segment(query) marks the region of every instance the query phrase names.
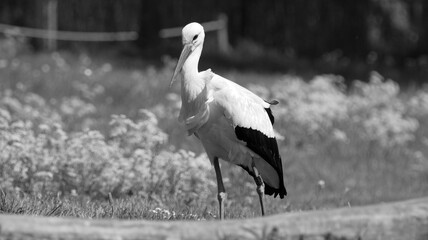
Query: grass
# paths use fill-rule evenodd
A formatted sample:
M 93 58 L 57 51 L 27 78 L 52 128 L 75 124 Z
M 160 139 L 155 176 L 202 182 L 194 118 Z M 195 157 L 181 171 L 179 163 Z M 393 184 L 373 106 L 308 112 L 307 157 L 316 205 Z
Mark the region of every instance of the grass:
M 7 194 L 2 192 L 0 196 L 0 212 L 10 214 L 21 214 L 39 216 L 73 217 L 95 219 L 105 218 L 124 219 L 170 220 L 209 220 L 215 217 L 214 213 L 209 212 L 207 208 L 197 208 L 193 209 L 180 206 L 178 209 L 175 207 L 168 209 L 159 208 L 154 202 L 145 201 L 138 197 L 128 197 L 119 199 L 103 200 L 95 200 L 85 197 L 73 197 L 69 196 L 65 198 L 54 196 L 42 196 L 26 195 L 16 196 Z M 170 206 L 175 205 L 172 202 Z
M 283 200 L 265 197 L 267 215 L 283 212 L 345 207 L 426 196 L 428 192 L 427 175 L 428 169 L 425 137 L 428 130 L 428 123 L 426 115 L 415 117 L 404 112 L 398 112 L 406 118 L 417 118 L 419 125 L 417 131 L 406 130 L 415 138 L 400 145 L 383 146 L 379 140 L 367 138 L 362 132 L 361 124 L 354 124 L 351 119 L 335 120 L 328 126 L 314 132 L 279 113 L 291 103 L 281 100 L 281 106 L 273 107 L 273 111 L 278 113 L 275 129 L 286 138 L 279 141 L 281 155 L 285 161 L 286 186 L 290 195 Z M 34 93 L 46 100 L 42 113 L 48 110 L 60 113 L 63 129 L 68 139 L 74 139 L 74 134 L 90 129 L 98 131 L 104 135 L 106 146 L 111 147 L 110 124 L 112 114 L 123 114 L 134 120 L 138 117 L 139 109 L 150 109 L 158 119 L 157 126 L 169 136 L 167 143 L 148 149 L 157 152 L 183 149 L 203 154 L 201 146 L 195 138 L 186 136 L 184 129 L 176 125 L 178 83 L 170 91 L 168 84 L 172 73 L 173 61 L 166 59 L 161 67 L 156 67 L 139 63 L 125 64 L 93 59 L 85 55 L 77 56 L 66 53 L 54 54 L 25 55 L 7 59 L 8 65 L 0 70 L 0 89 L 10 89 L 15 95 Z M 32 178 L 16 179 L 11 182 L 17 186 L 5 187 L 0 196 L 0 213 L 91 218 L 146 219 L 155 220 L 215 220 L 217 213 L 216 185 L 207 185 L 206 193 L 181 194 L 176 198 L 133 192 L 129 194 L 118 191 L 111 196 L 104 194 L 95 197 L 84 191 L 75 194 L 65 187 L 61 193 L 28 191 L 21 188 L 20 181 L 25 182 L 31 190 Z M 259 204 L 252 178 L 238 167 L 223 163 L 222 167 L 227 191 L 229 195 L 226 207 L 226 218 L 246 218 L 259 216 Z M 284 97 L 278 89 L 284 78 L 291 79 L 297 77 L 280 74 L 257 73 L 222 69 L 222 75 L 239 83 L 268 93 L 269 97 Z M 406 106 L 407 100 L 418 93 L 418 89 L 409 89 L 392 96 L 388 101 L 397 101 Z M 62 103 L 73 97 L 82 100 L 76 111 L 69 115 L 61 109 Z M 77 113 L 88 104 L 94 106 L 95 110 L 79 117 Z M 130 147 L 132 151 L 124 154 L 122 160 L 133 154 L 131 144 L 117 148 L 120 153 Z M 214 182 L 213 168 L 203 172 L 205 179 Z M 345 132 L 347 140 L 338 140 L 333 137 L 335 131 Z M 24 117 L 1 105 L 0 106 L 12 113 L 13 122 Z M 319 90 L 303 85 L 301 91 L 309 91 L 305 97 Z M 73 155 L 74 152 L 61 151 L 54 156 Z M 82 154 L 83 159 L 95 159 L 90 152 Z M 361 116 L 370 117 L 371 110 L 380 107 L 376 106 L 364 110 L 368 113 Z M 161 184 L 152 192 L 161 191 L 165 186 Z M 261 78 L 265 87 L 258 88 Z M 418 160 L 415 152 L 421 153 L 422 157 Z M 35 118 L 34 123 L 46 121 Z M 140 182 L 131 182 L 135 185 L 145 184 Z M 85 142 L 78 149 L 85 149 Z M 16 157 L 18 162 L 26 158 Z M 28 158 L 36 159 L 35 153 Z M 9 160 L 0 155 L 5 163 Z M 416 166 L 425 166 L 415 170 Z M 149 144 L 150 140 L 140 145 Z M 309 101 L 304 97 L 302 102 Z M 351 95 L 346 95 L 349 100 Z

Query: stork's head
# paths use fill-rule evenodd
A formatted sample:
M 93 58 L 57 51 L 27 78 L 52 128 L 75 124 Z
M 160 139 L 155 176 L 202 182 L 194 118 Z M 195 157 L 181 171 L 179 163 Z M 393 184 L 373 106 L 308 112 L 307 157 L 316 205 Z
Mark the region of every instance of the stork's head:
M 203 43 L 203 42 L 205 35 L 203 26 L 201 24 L 194 22 L 187 24 L 182 30 L 182 41 L 184 46 L 188 45 L 192 47 L 192 51 L 198 46 Z
M 172 85 L 175 79 L 178 74 L 182 69 L 183 66 L 187 59 L 196 48 L 201 47 L 202 47 L 204 41 L 205 35 L 203 27 L 200 23 L 193 22 L 188 24 L 182 29 L 182 38 L 183 48 L 182 52 L 180 56 L 171 81 L 170 86 Z

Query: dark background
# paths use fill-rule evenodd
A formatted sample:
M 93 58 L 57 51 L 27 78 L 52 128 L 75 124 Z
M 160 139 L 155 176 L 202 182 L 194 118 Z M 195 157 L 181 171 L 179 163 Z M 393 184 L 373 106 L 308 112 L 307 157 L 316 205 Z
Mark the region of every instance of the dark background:
M 58 29 L 70 31 L 139 31 L 139 41 L 123 43 L 107 43 L 59 42 L 59 49 L 95 49 L 100 52 L 107 46 L 115 46 L 119 49 L 127 49 L 128 54 L 138 57 L 149 58 L 157 57 L 165 53 L 177 54 L 180 41 L 176 39 L 163 40 L 159 39 L 159 30 L 163 28 L 182 26 L 192 21 L 204 22 L 215 20 L 221 12 L 228 16 L 228 25 L 230 42 L 237 55 L 248 62 L 248 57 L 255 55 L 265 63 L 266 68 L 276 70 L 281 69 L 290 70 L 290 64 L 295 64 L 296 60 L 315 61 L 321 60 L 334 65 L 352 65 L 352 69 L 344 70 L 338 74 L 360 70 L 353 70 L 361 61 L 365 64 L 375 64 L 379 68 L 383 66 L 405 69 L 417 67 L 419 70 L 428 68 L 428 0 L 327 0 L 323 1 L 303 0 L 282 0 L 260 1 L 252 0 L 224 1 L 202 0 L 198 1 L 170 0 L 74 0 L 70 1 L 58 1 Z M 47 0 L 1 0 L 0 5 L 0 22 L 28 27 L 46 28 L 45 8 Z M 41 50 L 40 40 L 32 39 L 31 43 L 35 50 Z M 234 61 L 232 53 L 227 60 L 239 67 L 239 59 Z M 327 71 L 336 71 L 337 67 L 325 67 Z M 243 65 L 252 65 L 244 61 Z

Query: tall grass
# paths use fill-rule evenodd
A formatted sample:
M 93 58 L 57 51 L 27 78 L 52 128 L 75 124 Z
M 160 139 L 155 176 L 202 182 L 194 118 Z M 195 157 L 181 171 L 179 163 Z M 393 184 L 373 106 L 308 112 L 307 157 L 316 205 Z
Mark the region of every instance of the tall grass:
M 95 218 L 104 217 L 166 219 L 209 219 L 215 217 L 217 209 L 216 188 L 214 172 L 198 141 L 187 136 L 176 120 L 180 106 L 179 86 L 167 89 L 174 62 L 166 58 L 163 67 L 143 66 L 116 67 L 115 63 L 91 59 L 85 55 L 76 56 L 58 52 L 50 54 L 4 56 L 0 61 L 0 187 L 2 191 L 0 206 L 1 212 L 46 215 L 71 216 Z M 428 194 L 428 138 L 428 92 L 425 88 L 402 91 L 394 81 L 385 79 L 374 71 L 370 77 L 346 87 L 343 77 L 332 75 L 322 75 L 306 81 L 298 76 L 286 75 L 271 75 L 230 71 L 225 71 L 225 76 L 249 88 L 266 99 L 278 99 L 281 104 L 273 107 L 280 150 L 285 163 L 285 182 L 290 196 L 283 200 L 266 197 L 267 214 L 289 211 L 350 206 L 417 197 Z M 242 169 L 223 163 L 224 179 L 228 195 L 227 207 L 229 216 L 233 218 L 259 216 L 258 200 L 253 181 Z

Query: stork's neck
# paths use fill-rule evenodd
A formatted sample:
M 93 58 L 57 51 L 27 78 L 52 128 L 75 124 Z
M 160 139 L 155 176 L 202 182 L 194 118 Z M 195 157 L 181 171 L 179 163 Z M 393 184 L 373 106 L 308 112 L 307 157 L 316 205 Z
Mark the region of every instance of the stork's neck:
M 182 101 L 189 103 L 195 101 L 202 92 L 205 87 L 205 81 L 202 79 L 198 70 L 198 64 L 200 57 L 202 49 L 202 45 L 200 45 L 190 54 L 183 66 L 182 71 L 183 75 L 181 87 L 182 94 Z
M 198 65 L 202 50 L 202 45 L 197 46 L 194 50 L 189 56 L 183 66 L 183 69 L 182 69 L 184 77 L 184 80 L 188 80 L 195 79 L 199 72 L 198 69 Z

